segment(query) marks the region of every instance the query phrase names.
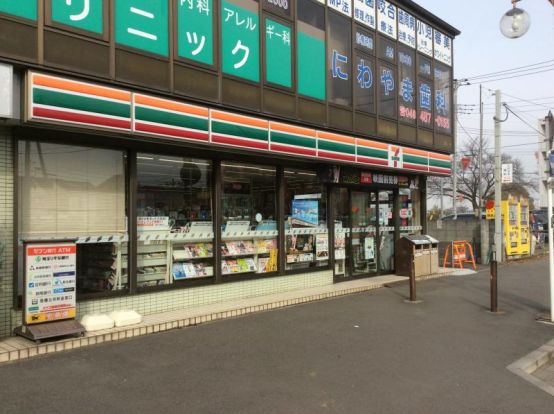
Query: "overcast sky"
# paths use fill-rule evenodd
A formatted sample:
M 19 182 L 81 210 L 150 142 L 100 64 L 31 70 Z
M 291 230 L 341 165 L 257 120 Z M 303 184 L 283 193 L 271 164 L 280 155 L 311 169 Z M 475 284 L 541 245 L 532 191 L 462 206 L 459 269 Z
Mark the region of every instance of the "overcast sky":
M 502 15 L 512 7 L 510 0 L 472 0 L 456 1 L 434 0 L 415 0 L 420 5 L 460 30 L 462 34 L 454 41 L 454 79 L 462 79 L 551 60 L 551 62 L 536 66 L 547 71 L 533 75 L 483 83 L 485 108 L 484 129 L 492 147 L 494 143 L 493 130 L 494 98 L 489 90 L 499 89 L 503 92 L 502 101 L 507 103 L 522 117 L 536 129 L 538 118 L 544 118 L 550 109 L 554 112 L 554 49 L 554 7 L 546 0 L 521 0 L 517 6 L 528 12 L 531 18 L 531 26 L 527 34 L 518 39 L 507 39 L 500 33 L 499 22 Z M 502 140 L 503 150 L 521 159 L 528 173 L 537 173 L 535 154 L 537 147 L 538 135 L 527 125 L 510 113 L 509 120 L 502 124 L 504 134 Z M 476 105 L 460 107 L 460 111 L 473 113 L 459 115 L 459 120 L 468 133 L 478 137 L 479 119 L 478 109 L 479 95 L 479 84 L 477 80 L 473 85 L 460 87 L 458 95 L 458 103 L 462 105 Z M 458 141 L 467 140 L 467 134 L 458 126 Z M 532 101 L 532 103 L 519 101 L 516 98 Z

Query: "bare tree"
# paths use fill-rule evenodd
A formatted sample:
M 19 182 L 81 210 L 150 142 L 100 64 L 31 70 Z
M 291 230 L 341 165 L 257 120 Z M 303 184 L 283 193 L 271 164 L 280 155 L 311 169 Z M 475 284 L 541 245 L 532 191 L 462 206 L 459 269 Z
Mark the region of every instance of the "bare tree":
M 461 156 L 458 157 L 457 179 L 458 183 L 457 194 L 462 196 L 471 203 L 474 211 L 478 209 L 480 204 L 479 195 L 479 183 L 481 183 L 481 189 L 483 200 L 491 199 L 494 195 L 494 172 L 495 166 L 494 157 L 494 153 L 488 145 L 487 140 L 483 140 L 483 146 L 482 150 L 483 158 L 482 164 L 483 172 L 479 176 L 479 139 L 475 138 L 466 142 L 460 150 Z M 514 183 L 507 186 L 520 194 L 528 194 L 528 189 L 536 189 L 536 183 L 527 177 L 520 160 L 508 154 L 502 154 L 502 163 L 513 163 L 513 177 Z M 441 193 L 441 183 L 443 187 L 443 195 L 452 198 L 453 192 L 452 178 L 430 177 L 428 180 L 428 194 L 431 196 L 440 197 Z M 461 157 L 469 159 L 469 164 L 465 170 L 462 168 Z

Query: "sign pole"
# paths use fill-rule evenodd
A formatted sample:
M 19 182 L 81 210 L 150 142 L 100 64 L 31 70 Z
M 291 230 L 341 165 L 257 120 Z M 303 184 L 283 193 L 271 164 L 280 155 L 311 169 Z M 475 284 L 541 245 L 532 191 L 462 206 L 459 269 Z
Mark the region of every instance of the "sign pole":
M 496 113 L 494 118 L 495 122 L 495 228 L 494 239 L 496 258 L 495 258 L 497 262 L 502 262 L 502 237 L 501 214 L 501 164 L 502 166 L 501 157 L 501 94 L 500 90 L 495 90 L 496 106 Z
M 548 250 L 549 262 L 550 286 L 550 322 L 554 322 L 554 244 L 552 240 L 554 232 L 552 226 L 552 186 L 554 183 L 554 178 L 550 177 L 548 180 Z

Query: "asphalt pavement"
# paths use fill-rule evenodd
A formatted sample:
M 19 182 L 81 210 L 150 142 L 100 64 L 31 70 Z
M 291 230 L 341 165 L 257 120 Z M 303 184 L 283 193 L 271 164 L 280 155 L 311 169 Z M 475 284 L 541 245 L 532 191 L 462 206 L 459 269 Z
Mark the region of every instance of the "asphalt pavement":
M 554 327 L 536 322 L 535 317 L 548 308 L 548 260 L 539 259 L 499 267 L 499 304 L 505 315 L 489 314 L 489 279 L 487 270 L 468 276 L 454 276 L 418 283 L 418 298 L 424 302 L 417 305 L 403 303 L 408 293 L 406 284 L 355 295 L 241 317 L 134 339 L 71 351 L 0 367 L 0 413 L 251 413 L 554 413 L 554 398 L 507 370 L 506 366 L 554 338 Z

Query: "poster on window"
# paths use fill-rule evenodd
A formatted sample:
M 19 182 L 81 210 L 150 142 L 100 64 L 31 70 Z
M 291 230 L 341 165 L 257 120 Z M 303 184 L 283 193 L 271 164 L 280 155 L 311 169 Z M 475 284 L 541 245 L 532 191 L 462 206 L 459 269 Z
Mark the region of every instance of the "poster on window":
M 452 39 L 439 31 L 434 30 L 434 55 L 435 59 L 450 66 L 451 66 L 452 62 Z
M 137 228 L 139 232 L 146 231 L 166 231 L 170 229 L 169 218 L 168 216 L 151 216 L 153 217 L 145 216 L 138 216 L 137 219 Z
M 316 237 L 316 260 L 321 261 L 323 261 L 328 260 L 329 256 L 328 234 L 317 234 Z
M 374 237 L 366 237 L 364 240 L 364 252 L 365 260 L 366 260 L 370 261 L 375 259 L 375 241 Z
M 416 25 L 417 33 L 416 37 L 417 41 L 417 50 L 422 53 L 428 56 L 433 57 L 433 30 L 431 26 L 419 20 L 418 19 Z
M 77 248 L 75 243 L 54 243 L 50 244 L 30 244 L 26 246 L 25 287 L 25 299 L 24 320 L 27 325 L 71 319 L 76 317 L 76 258 Z
M 318 223 L 319 216 L 318 205 L 318 200 L 314 200 L 294 199 L 292 202 L 292 223 L 295 227 L 299 226 L 308 227 L 317 227 Z
M 349 17 L 353 16 L 352 15 L 352 0 L 327 0 L 327 3 L 328 7 L 341 13 Z
M 375 6 L 375 0 L 354 0 L 354 19 L 358 22 L 373 29 L 377 28 L 376 27 Z
M 414 16 L 403 10 L 399 8 L 398 11 L 398 41 L 412 48 L 416 49 L 416 20 Z
M 377 19 L 378 31 L 394 39 L 398 38 L 397 37 L 397 8 L 391 2 L 384 0 L 377 0 Z

